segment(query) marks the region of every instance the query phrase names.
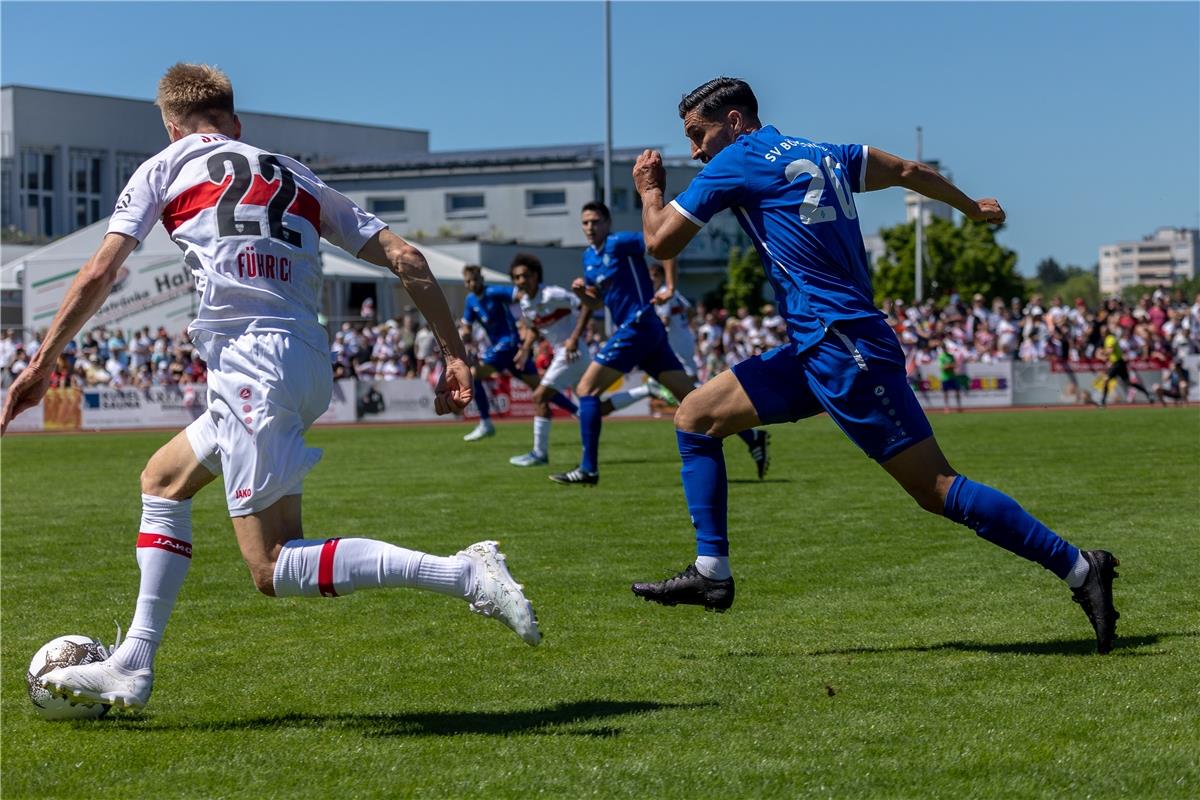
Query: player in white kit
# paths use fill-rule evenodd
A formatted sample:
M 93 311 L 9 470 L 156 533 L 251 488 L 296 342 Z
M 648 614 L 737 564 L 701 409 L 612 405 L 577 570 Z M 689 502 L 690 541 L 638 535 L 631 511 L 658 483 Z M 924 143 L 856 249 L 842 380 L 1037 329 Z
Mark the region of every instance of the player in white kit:
M 695 379 L 698 372 L 696 361 L 696 340 L 690 324 L 694 313 L 692 303 L 677 289 L 668 294 L 665 290 L 666 285 L 666 275 L 664 266 L 658 262 L 649 264 L 649 271 L 654 289 L 654 307 L 667 332 L 669 344 L 688 376 Z
M 526 327 L 521 347 L 515 358 L 516 363 L 525 363 L 539 335 L 551 344 L 554 354 L 552 360 L 535 391 L 534 442 L 531 452 L 511 457 L 510 464 L 523 467 L 547 464 L 551 417 L 550 402 L 553 397 L 574 388 L 592 361 L 587 349 L 578 347 L 578 333 L 584 329 L 591 314 L 590 309 L 581 308 L 581 302 L 573 292 L 560 286 L 543 283 L 543 268 L 539 259 L 532 254 L 517 253 L 509 267 L 514 286 L 514 299 L 518 302 Z M 601 414 L 607 415 L 650 395 L 662 397 L 670 395 L 655 381 L 650 379 L 643 385 L 613 393 L 601 402 Z
M 648 268 L 654 291 L 654 307 L 667 332 L 668 342 L 686 374 L 692 379 L 696 387 L 700 386 L 696 357 L 696 339 L 691 327 L 693 312 L 692 305 L 678 289 L 669 292 L 665 264 L 654 261 Z M 747 446 L 755 462 L 759 479 L 763 478 L 769 468 L 769 432 L 760 428 L 744 430 L 737 435 Z M 678 406 L 678 399 L 673 403 Z
M 136 547 L 141 579 L 135 613 L 125 641 L 106 661 L 51 671 L 40 679 L 49 691 L 75 701 L 141 708 L 152 693 L 153 660 L 192 557 L 190 497 L 223 473 L 228 507 L 240 549 L 257 588 L 268 596 L 338 596 L 363 588 L 411 586 L 462 598 L 478 613 L 500 619 L 531 645 L 541 640 L 532 609 L 493 542 L 479 542 L 446 559 L 362 538 L 304 539 L 301 521 L 302 480 L 322 454 L 304 444 L 303 433 L 328 406 L 332 388 L 327 333 L 316 319 L 322 285 L 317 244 L 320 236 L 397 275 L 438 338 L 445 358 L 444 377 L 434 391 L 439 415 L 464 408 L 472 397 L 464 347 L 444 298 L 421 253 L 294 160 L 244 144 L 228 77 L 211 66 L 176 64 L 160 80 L 157 102 L 172 144 L 138 168 L 120 195 L 102 244 L 74 280 L 35 359 L 12 386 L 0 419 L 0 433 L 18 413 L 37 404 L 46 392 L 55 359 L 103 303 L 124 261 L 160 219 L 191 269 L 201 298 L 189 333 L 208 365 L 208 411 L 151 457 L 141 477 L 142 515 Z

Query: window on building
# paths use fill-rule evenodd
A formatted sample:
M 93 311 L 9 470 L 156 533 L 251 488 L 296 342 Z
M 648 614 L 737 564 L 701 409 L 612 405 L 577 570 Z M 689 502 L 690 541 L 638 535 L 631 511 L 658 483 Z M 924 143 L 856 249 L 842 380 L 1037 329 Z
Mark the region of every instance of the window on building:
M 481 217 L 486 215 L 485 198 L 484 193 L 452 193 L 446 195 L 446 216 L 461 217 Z
M 11 205 L 12 177 L 13 166 L 12 159 L 6 158 L 0 161 L 0 227 L 6 228 L 14 224 Z
M 629 193 L 628 189 L 619 187 L 613 189 L 611 198 L 613 207 L 609 210 L 614 213 L 625 212 L 629 211 Z
M 149 155 L 124 152 L 118 152 L 115 158 L 114 186 L 118 192 L 123 190 L 138 167 L 151 157 Z
M 562 214 L 567 212 L 566 189 L 528 189 L 525 194 L 525 204 L 527 212 L 531 214 Z
M 403 218 L 406 214 L 406 198 L 402 197 L 367 197 L 368 209 L 373 214 L 392 219 Z
M 68 179 L 68 187 L 71 229 L 83 228 L 101 218 L 101 177 L 103 169 L 104 155 L 96 152 L 77 150 L 71 150 L 69 158 L 70 168 Z
M 33 148 L 23 148 L 21 158 L 21 188 L 22 228 L 27 233 L 48 236 L 52 236 L 54 232 L 54 210 L 55 156 L 53 152 L 40 150 Z

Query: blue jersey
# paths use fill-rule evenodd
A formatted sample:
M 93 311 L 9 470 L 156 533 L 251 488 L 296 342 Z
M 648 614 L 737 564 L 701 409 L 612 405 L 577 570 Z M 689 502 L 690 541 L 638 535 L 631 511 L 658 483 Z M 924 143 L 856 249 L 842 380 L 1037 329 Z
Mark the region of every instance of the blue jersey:
M 516 324 L 511 311 L 513 300 L 513 288 L 504 286 L 486 286 L 481 297 L 471 292 L 467 296 L 462 320 L 468 325 L 478 321 L 483 326 L 492 345 L 497 346 L 506 341 L 516 339 L 518 335 Z
M 824 338 L 826 327 L 839 320 L 882 316 L 875 306 L 871 278 L 852 192 L 863 192 L 868 148 L 860 145 L 833 145 L 780 134 L 772 125 L 741 136 L 715 156 L 671 204 L 692 222 L 702 226 L 717 212 L 730 207 L 758 251 L 792 342 L 806 349 Z
M 613 324 L 617 326 L 625 325 L 636 319 L 652 302 L 654 291 L 644 256 L 646 248 L 644 238 L 640 232 L 620 232 L 609 235 L 601 252 L 590 246 L 583 252 L 584 278 L 588 285 L 598 287 L 611 314 Z

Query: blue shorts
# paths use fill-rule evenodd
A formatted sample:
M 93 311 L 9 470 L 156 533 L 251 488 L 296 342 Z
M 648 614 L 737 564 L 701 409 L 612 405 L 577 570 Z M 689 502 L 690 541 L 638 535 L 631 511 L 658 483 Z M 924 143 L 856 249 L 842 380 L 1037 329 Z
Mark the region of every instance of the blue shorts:
M 488 348 L 480 357 L 480 361 L 498 372 L 506 371 L 514 375 L 536 373 L 536 367 L 531 356 L 527 360 L 523 369 L 518 369 L 513 360 L 519 348 L 519 344 L 512 340 L 501 340 L 501 342 Z
M 638 317 L 616 329 L 593 360 L 624 374 L 638 368 L 655 378 L 666 372 L 684 370 L 672 349 L 665 328 L 656 313 L 647 307 Z
M 734 365 L 733 372 L 764 424 L 796 421 L 825 411 L 857 446 L 873 459 L 882 463 L 932 435 L 931 427 L 910 386 L 906 372 L 904 355 L 894 333 L 881 318 L 838 321 L 819 343 L 803 351 L 789 343 Z

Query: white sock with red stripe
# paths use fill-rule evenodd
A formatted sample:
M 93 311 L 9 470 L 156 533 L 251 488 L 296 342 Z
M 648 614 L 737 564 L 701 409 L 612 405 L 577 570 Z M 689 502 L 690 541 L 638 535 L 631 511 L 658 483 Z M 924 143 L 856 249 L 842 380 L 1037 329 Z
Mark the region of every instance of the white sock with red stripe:
M 358 589 L 404 587 L 419 588 L 461 598 L 468 597 L 473 581 L 472 561 L 458 556 L 440 557 L 374 540 L 358 538 L 335 538 L 322 541 L 298 539 L 284 543 L 276 562 L 273 581 L 276 596 L 324 596 L 331 597 L 348 594 Z
M 179 592 L 191 563 L 191 499 L 178 501 L 142 494 L 142 514 L 137 543 L 137 560 L 141 573 L 139 592 L 134 616 L 124 641 L 110 659 L 119 666 L 131 670 L 150 668 Z

